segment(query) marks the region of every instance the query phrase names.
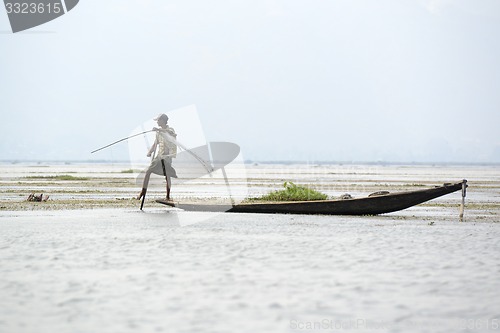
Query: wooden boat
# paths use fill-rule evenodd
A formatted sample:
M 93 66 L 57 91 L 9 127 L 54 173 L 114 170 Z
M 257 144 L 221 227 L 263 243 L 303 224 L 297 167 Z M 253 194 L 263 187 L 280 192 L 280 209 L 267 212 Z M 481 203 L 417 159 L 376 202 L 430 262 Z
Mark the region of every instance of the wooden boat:
M 175 206 L 188 211 L 200 211 L 250 213 L 283 214 L 313 214 L 336 215 L 375 215 L 393 212 L 405 209 L 422 203 L 457 191 L 462 190 L 462 195 L 465 196 L 466 180 L 461 181 L 463 182 L 446 184 L 433 188 L 414 191 L 395 193 L 381 192 L 381 194 L 361 198 L 337 200 L 301 201 L 266 203 L 252 203 L 238 204 L 233 206 L 229 205 L 207 204 L 186 204 L 180 203 Z

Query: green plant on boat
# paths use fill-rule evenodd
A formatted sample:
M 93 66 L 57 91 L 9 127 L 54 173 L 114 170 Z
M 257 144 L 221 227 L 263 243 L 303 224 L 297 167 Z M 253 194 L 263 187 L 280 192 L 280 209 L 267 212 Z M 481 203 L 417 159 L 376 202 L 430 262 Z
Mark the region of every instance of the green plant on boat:
M 249 198 L 248 201 L 305 201 L 320 200 L 324 200 L 329 199 L 327 195 L 317 191 L 304 186 L 297 185 L 292 182 L 285 182 L 283 185 L 285 189 L 281 190 L 273 191 L 267 194 L 260 197 Z

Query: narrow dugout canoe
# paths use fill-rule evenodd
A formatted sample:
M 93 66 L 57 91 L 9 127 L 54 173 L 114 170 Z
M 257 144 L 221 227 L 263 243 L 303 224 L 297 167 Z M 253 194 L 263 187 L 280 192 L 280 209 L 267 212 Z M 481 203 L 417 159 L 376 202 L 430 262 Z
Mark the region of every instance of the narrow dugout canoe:
M 457 191 L 462 190 L 465 196 L 466 181 L 464 179 L 462 182 L 447 184 L 433 188 L 414 191 L 376 195 L 360 198 L 337 200 L 301 201 L 266 203 L 254 203 L 238 204 L 233 206 L 229 205 L 207 204 L 196 204 L 180 203 L 175 206 L 187 211 L 203 211 L 249 213 L 284 214 L 310 214 L 333 215 L 374 215 L 388 213 L 402 210 L 422 203 Z

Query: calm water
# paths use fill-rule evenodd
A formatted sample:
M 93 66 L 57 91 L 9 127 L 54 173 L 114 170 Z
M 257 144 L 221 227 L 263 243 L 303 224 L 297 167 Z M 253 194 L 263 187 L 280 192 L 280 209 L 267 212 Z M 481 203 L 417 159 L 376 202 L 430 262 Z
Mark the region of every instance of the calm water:
M 215 215 L 151 210 L 141 213 L 136 211 L 101 210 L 42 213 L 2 213 L 0 219 L 1 236 L 0 241 L 0 332 L 280 332 L 311 331 L 308 327 L 323 331 L 430 332 L 470 331 L 465 329 L 473 324 L 475 332 L 492 330 L 500 318 L 500 256 L 500 225 L 489 223 L 472 224 L 440 221 L 433 225 L 409 218 L 401 220 L 389 215 L 369 218 L 306 216 L 226 214 Z

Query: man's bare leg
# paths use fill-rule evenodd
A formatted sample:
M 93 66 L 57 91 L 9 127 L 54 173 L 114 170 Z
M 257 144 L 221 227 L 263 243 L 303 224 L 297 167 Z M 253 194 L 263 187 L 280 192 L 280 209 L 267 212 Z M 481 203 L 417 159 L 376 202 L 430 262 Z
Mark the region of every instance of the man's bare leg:
M 166 194 L 167 192 L 166 198 L 167 200 L 171 200 L 170 197 L 171 181 L 170 175 L 169 177 L 167 174 L 166 179 Z
M 145 196 L 147 189 L 151 174 L 151 172 L 146 172 L 143 183 L 142 189 L 140 193 L 137 198 L 137 200 L 139 200 Z

